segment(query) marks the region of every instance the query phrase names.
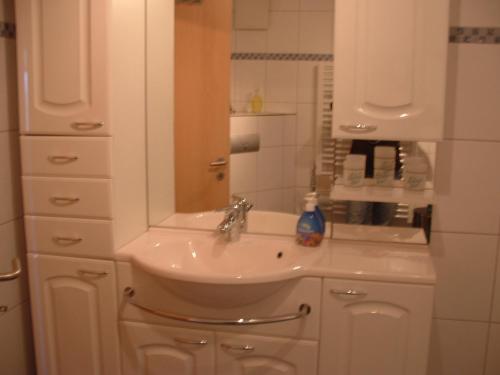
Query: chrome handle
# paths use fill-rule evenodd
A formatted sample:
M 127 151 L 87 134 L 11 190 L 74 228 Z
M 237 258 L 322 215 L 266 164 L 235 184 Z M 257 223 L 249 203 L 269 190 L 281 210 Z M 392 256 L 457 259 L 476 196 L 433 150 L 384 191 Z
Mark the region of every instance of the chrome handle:
M 60 245 L 71 245 L 79 243 L 83 241 L 83 238 L 79 237 L 70 237 L 54 236 L 53 238 L 54 242 L 55 242 Z
M 182 344 L 191 345 L 203 346 L 208 344 L 208 340 L 206 339 L 194 340 L 186 339 L 178 337 L 175 337 L 174 340 L 175 341 L 178 343 Z
M 368 124 L 364 124 L 358 123 L 360 124 L 350 124 L 348 125 L 344 124 L 340 125 L 340 129 L 347 132 L 354 133 L 369 133 L 377 130 L 378 126 L 376 125 Z
M 16 257 L 12 261 L 13 269 L 14 270 L 6 273 L 0 273 L 0 281 L 7 281 L 15 279 L 19 277 L 22 271 L 22 268 L 20 259 Z
M 102 122 L 76 122 L 72 124 L 72 127 L 76 130 L 86 131 L 90 130 L 94 130 L 100 128 L 104 126 L 104 123 Z
M 90 276 L 99 277 L 103 277 L 108 275 L 108 272 L 104 271 L 96 271 L 81 269 L 80 269 L 76 272 L 82 276 Z
M 224 343 L 223 343 L 219 345 L 221 346 L 221 348 L 228 350 L 250 352 L 255 350 L 255 347 L 254 347 L 250 345 L 232 345 Z
M 57 197 L 51 197 L 50 200 L 53 204 L 58 205 L 68 205 L 76 203 L 80 201 L 80 198 L 74 197 L 76 198 L 64 197 L 59 197 L 55 196 Z
M 330 294 L 335 295 L 355 296 L 366 296 L 367 294 L 367 293 L 363 291 L 353 290 L 355 289 L 340 290 L 332 289 L 331 291 L 330 289 Z
M 227 165 L 229 163 L 222 157 L 221 157 L 209 163 L 209 166 L 212 167 L 219 167 Z
M 77 159 L 78 161 L 78 156 L 72 156 L 56 155 L 52 155 L 48 157 L 49 161 L 55 164 L 64 164 L 76 161 Z
M 212 325 L 226 325 L 237 326 L 256 325 L 283 322 L 303 318 L 311 313 L 311 307 L 307 304 L 300 304 L 298 313 L 294 313 L 277 316 L 261 318 L 247 318 L 225 319 L 217 319 L 187 316 L 158 310 L 144 306 L 133 300 L 133 298 L 136 294 L 134 289 L 131 287 L 126 287 L 124 290 L 124 296 L 130 304 L 138 308 L 143 311 L 151 313 L 165 318 L 185 322 Z

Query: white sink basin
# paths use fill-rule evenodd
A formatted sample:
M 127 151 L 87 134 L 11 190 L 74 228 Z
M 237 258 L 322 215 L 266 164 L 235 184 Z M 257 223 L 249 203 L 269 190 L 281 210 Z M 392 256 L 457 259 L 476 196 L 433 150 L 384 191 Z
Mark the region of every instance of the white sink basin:
M 144 271 L 159 278 L 171 291 L 192 302 L 207 305 L 225 307 L 239 306 L 257 301 L 273 293 L 284 284 L 302 276 L 306 269 L 320 260 L 323 253 L 322 248 L 307 248 L 296 245 L 293 238 L 273 237 L 243 234 L 240 240 L 235 242 L 226 242 L 224 238 L 214 233 L 177 230 L 168 230 L 154 229 L 125 247 L 124 251 L 130 254 L 133 263 Z
M 247 233 L 286 235 L 295 235 L 297 222 L 299 217 L 294 214 L 252 210 L 248 214 L 248 224 Z M 175 213 L 157 226 L 162 227 L 193 229 L 214 230 L 224 217 L 224 212 L 219 212 L 209 211 L 191 214 Z

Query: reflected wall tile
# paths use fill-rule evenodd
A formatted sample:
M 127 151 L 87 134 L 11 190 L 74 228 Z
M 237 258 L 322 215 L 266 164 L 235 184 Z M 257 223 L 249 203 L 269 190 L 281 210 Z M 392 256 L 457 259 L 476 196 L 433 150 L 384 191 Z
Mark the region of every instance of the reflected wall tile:
M 496 0 L 450 0 L 450 25 L 453 26 L 500 27 L 500 2 Z
M 257 204 L 259 210 L 272 211 L 277 211 L 281 212 L 284 208 L 283 200 L 284 196 L 284 189 L 278 189 L 274 190 L 258 191 L 257 194 Z
M 254 94 L 255 90 L 259 90 L 261 95 L 265 98 L 266 96 L 265 90 L 266 82 L 266 61 L 252 61 L 238 60 L 233 62 L 234 76 L 235 81 L 234 84 L 234 100 L 238 102 L 244 102 L 249 103 Z
M 479 375 L 483 373 L 486 350 L 488 331 L 488 323 L 456 321 L 435 319 L 433 322 L 431 338 L 428 375 Z
M 283 130 L 285 123 L 284 116 L 259 116 L 258 119 L 258 132 L 260 135 L 260 146 L 263 147 L 282 146 L 283 142 Z
M 314 142 L 315 116 L 315 110 L 316 108 L 314 104 L 309 104 L 299 103 L 297 106 L 297 145 L 312 146 Z
M 235 48 L 233 48 L 233 52 L 267 52 L 267 31 L 245 30 L 235 30 L 233 35 L 235 39 Z
M 260 191 L 274 189 L 278 189 L 283 187 L 283 156 L 281 147 L 274 147 L 270 148 L 262 148 L 257 154 L 257 190 Z
M 257 190 L 257 153 L 245 153 L 241 154 L 234 154 L 230 156 L 230 190 L 233 192 L 253 192 Z
M 299 26 L 299 12 L 273 12 L 270 13 L 270 26 L 268 30 L 268 41 L 267 45 L 268 51 L 276 53 L 285 52 L 294 53 L 298 52 Z
M 300 12 L 299 29 L 299 53 L 323 53 L 325 54 L 332 53 L 333 39 L 333 13 L 329 12 Z
M 332 11 L 334 8 L 334 0 L 300 0 L 300 9 L 303 11 Z
M 267 61 L 267 73 L 266 100 L 270 102 L 281 102 L 292 103 L 296 102 L 297 96 L 297 86 L 298 64 L 296 61 Z
M 487 321 L 490 315 L 491 301 L 495 271 L 495 263 L 497 256 L 498 236 L 442 233 L 433 233 L 431 245 L 431 250 L 437 274 L 437 283 L 435 291 L 435 297 L 434 314 L 437 318 Z

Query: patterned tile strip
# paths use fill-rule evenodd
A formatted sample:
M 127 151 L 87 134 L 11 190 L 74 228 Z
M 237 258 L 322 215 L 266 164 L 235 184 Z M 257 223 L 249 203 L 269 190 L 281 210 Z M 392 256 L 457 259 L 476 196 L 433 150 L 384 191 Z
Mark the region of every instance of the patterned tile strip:
M 6 22 L 0 21 L 0 37 L 7 38 L 15 38 L 16 32 L 15 24 Z
M 231 57 L 233 61 L 234 60 L 272 60 L 279 61 L 283 60 L 290 61 L 333 61 L 333 54 L 319 54 L 297 53 L 258 53 L 250 52 L 248 53 L 233 53 Z
M 449 39 L 450 43 L 458 43 L 481 44 L 500 44 L 500 28 L 490 28 L 468 27 L 451 27 L 450 30 Z

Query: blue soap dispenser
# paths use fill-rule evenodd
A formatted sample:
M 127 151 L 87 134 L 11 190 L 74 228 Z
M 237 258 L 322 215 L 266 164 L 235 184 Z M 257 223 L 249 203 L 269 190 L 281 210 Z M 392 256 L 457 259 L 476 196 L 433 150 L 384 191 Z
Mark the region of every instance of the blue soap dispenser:
M 297 224 L 296 233 L 296 240 L 298 244 L 308 247 L 315 247 L 319 246 L 323 238 L 324 225 L 316 211 L 317 204 L 315 197 L 306 197 L 305 209 Z
M 305 199 L 306 201 L 310 201 L 315 207 L 315 212 L 321 222 L 321 226 L 322 228 L 321 232 L 324 236 L 326 225 L 325 218 L 323 213 L 320 209 L 318 203 L 318 193 L 314 192 L 311 192 L 306 194 Z

